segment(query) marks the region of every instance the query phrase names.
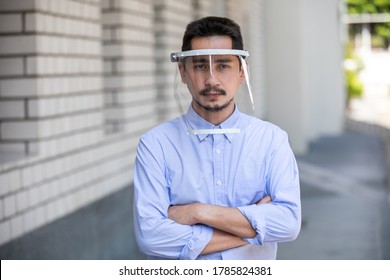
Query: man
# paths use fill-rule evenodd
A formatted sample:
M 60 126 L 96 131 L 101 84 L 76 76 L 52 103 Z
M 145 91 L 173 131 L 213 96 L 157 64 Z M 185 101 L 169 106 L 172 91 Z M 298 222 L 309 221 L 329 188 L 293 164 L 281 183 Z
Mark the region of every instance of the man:
M 292 241 L 299 234 L 301 218 L 299 180 L 296 162 L 288 142 L 287 134 L 274 125 L 239 112 L 235 102 L 237 90 L 247 77 L 246 64 L 243 58 L 247 54 L 244 50 L 239 26 L 228 18 L 206 17 L 189 24 L 183 38 L 182 52 L 172 55 L 172 60 L 177 61 L 182 81 L 187 87 L 193 97 L 187 113 L 151 130 L 141 137 L 137 152 L 134 179 L 134 215 L 136 238 L 141 251 L 153 259 L 276 259 L 277 242 Z

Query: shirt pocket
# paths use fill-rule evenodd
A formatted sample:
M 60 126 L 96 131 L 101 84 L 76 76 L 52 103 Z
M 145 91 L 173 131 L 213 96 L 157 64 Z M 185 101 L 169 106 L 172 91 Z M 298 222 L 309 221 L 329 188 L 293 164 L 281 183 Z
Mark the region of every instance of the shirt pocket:
M 236 207 L 246 206 L 250 205 L 255 204 L 261 200 L 266 194 L 266 180 L 262 174 L 262 166 L 256 165 L 247 165 L 238 168 L 233 180 L 232 204 Z
M 207 174 L 193 170 L 186 172 L 182 172 L 178 169 L 174 170 L 176 171 L 171 170 L 171 175 L 169 181 L 168 189 L 169 193 L 170 201 L 172 205 L 183 204 L 187 204 L 199 202 L 204 203 L 210 203 L 211 192 L 209 180 L 206 178 L 211 178 Z

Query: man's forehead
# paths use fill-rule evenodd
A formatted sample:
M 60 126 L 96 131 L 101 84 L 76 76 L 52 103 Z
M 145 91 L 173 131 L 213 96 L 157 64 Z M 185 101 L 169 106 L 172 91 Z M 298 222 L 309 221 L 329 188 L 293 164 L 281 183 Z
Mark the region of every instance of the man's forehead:
M 232 47 L 232 39 L 230 36 L 222 35 L 217 35 L 213 36 L 207 36 L 203 37 L 197 36 L 191 39 L 191 49 L 195 50 L 198 49 L 212 48 L 219 49 L 231 49 Z
M 230 62 L 235 61 L 238 57 L 234 55 L 201 55 L 197 56 L 194 56 L 190 57 L 192 62 Z

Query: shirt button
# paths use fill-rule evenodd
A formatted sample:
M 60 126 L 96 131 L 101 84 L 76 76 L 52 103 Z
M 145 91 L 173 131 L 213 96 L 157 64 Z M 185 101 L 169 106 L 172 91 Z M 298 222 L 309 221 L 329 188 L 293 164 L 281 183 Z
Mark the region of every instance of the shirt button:
M 218 186 L 221 186 L 222 185 L 222 181 L 220 180 L 219 180 L 216 182 Z
M 219 150 L 218 148 L 216 151 L 217 154 L 220 154 L 221 152 L 220 148 Z

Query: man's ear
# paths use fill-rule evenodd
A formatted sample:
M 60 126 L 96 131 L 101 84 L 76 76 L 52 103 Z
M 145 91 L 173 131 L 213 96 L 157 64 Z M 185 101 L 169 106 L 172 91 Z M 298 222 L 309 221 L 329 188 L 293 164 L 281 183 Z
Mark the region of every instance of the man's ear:
M 248 71 L 248 65 L 246 61 L 245 64 L 242 65 L 240 69 L 240 82 L 241 84 L 245 82 L 245 73 L 243 67 L 247 67 L 247 73 Z
M 186 80 L 185 65 L 181 62 L 178 63 L 178 68 L 180 73 L 181 79 L 183 84 L 186 84 Z

